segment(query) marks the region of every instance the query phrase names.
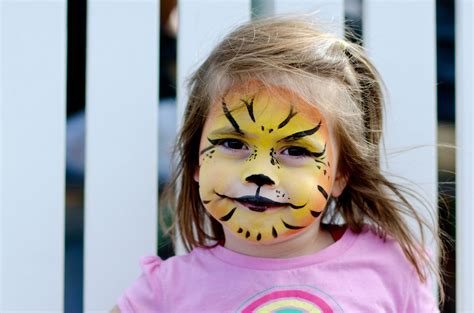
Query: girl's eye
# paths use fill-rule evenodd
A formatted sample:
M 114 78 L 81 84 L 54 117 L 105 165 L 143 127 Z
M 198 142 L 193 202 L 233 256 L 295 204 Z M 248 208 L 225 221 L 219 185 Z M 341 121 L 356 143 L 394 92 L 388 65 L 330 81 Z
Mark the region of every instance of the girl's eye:
M 295 156 L 297 157 L 308 156 L 311 154 L 307 149 L 300 147 L 294 146 L 296 147 L 289 147 L 283 150 L 282 153 L 284 155 Z
M 221 145 L 225 147 L 226 148 L 236 150 L 247 150 L 247 145 L 246 147 L 245 143 L 240 140 L 236 139 L 222 139 L 221 141 L 220 139 L 218 145 Z

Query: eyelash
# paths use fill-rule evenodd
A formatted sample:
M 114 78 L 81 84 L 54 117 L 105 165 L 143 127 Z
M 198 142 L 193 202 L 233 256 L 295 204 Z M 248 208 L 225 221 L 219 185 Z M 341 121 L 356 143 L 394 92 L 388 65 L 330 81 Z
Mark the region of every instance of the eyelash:
M 212 140 L 213 144 L 218 146 L 222 146 L 227 149 L 232 150 L 249 150 L 248 146 L 241 140 L 233 138 L 224 138 L 222 139 Z M 298 146 L 291 146 L 285 148 L 281 150 L 281 154 L 284 155 L 296 158 L 310 157 L 313 154 L 305 148 Z
M 214 140 L 211 142 L 215 145 L 222 146 L 227 149 L 234 150 L 248 150 L 248 148 L 246 144 L 242 141 L 238 139 L 232 138 L 225 138 L 221 139 Z M 238 147 L 232 147 L 232 144 L 236 144 L 241 145 Z
M 287 147 L 281 151 L 281 154 L 290 156 L 291 157 L 300 158 L 312 156 L 312 153 L 308 150 L 305 148 L 298 146 L 289 146 L 291 147 Z M 293 154 L 291 154 L 291 150 L 293 150 Z

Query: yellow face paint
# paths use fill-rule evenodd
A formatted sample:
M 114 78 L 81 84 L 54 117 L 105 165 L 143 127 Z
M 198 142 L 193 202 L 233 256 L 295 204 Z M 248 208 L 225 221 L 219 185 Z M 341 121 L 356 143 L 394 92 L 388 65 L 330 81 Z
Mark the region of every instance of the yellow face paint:
M 255 82 L 245 86 L 234 88 L 218 102 L 212 104 L 203 131 L 200 144 L 200 167 L 196 177 L 200 187 L 200 196 L 207 211 L 226 228 L 236 235 L 248 240 L 262 242 L 281 240 L 301 231 L 313 223 L 325 208 L 334 181 L 333 177 L 335 172 L 332 168 L 333 155 L 328 126 L 324 118 L 314 106 L 282 88 L 277 87 L 265 88 Z

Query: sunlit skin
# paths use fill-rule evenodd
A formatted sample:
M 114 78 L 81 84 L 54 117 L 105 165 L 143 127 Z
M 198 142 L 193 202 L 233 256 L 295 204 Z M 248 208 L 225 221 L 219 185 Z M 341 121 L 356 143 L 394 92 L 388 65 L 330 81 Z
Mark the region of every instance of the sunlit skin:
M 336 173 L 335 166 L 336 160 L 333 152 L 334 146 L 327 122 L 315 106 L 306 102 L 301 98 L 280 87 L 263 88 L 259 83 L 251 83 L 244 86 L 234 87 L 222 98 L 212 104 L 203 131 L 200 144 L 200 162 L 195 178 L 199 183 L 200 196 L 207 211 L 223 225 L 225 231 L 245 241 L 264 244 L 285 241 L 306 230 L 317 221 L 318 225 L 320 217 L 333 190 Z

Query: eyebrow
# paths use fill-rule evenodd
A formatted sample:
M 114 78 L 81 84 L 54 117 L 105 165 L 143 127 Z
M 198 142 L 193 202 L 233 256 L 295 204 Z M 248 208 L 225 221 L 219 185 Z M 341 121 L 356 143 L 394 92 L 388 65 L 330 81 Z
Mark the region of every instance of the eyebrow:
M 317 132 L 320 128 L 321 124 L 321 120 L 318 125 L 311 129 L 306 130 L 294 133 L 279 140 L 277 141 L 279 142 L 283 142 L 281 141 L 288 142 L 296 141 L 304 137 L 312 135 Z
M 223 127 L 212 131 L 213 132 L 210 132 L 211 137 L 213 135 L 233 135 L 241 137 L 246 135 L 247 134 L 243 131 L 239 129 L 239 131 L 238 131 L 233 127 Z

